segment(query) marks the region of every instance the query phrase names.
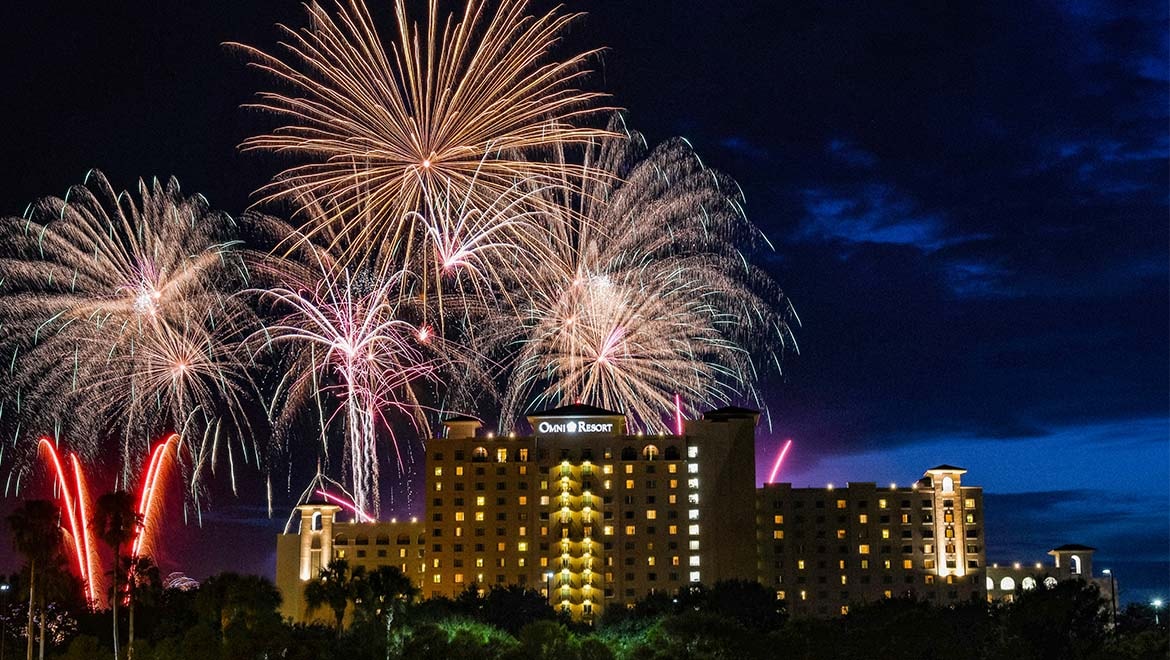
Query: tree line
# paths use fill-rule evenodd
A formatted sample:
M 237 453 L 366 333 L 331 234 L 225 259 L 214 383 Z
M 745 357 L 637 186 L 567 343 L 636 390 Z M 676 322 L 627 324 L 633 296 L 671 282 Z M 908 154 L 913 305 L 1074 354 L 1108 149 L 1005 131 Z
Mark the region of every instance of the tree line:
M 394 566 L 369 571 L 337 560 L 305 585 L 305 602 L 328 623 L 294 624 L 280 616 L 281 595 L 268 578 L 230 573 L 215 575 L 198 585 L 164 588 L 157 567 L 146 557 L 129 558 L 122 552 L 138 522 L 123 498 L 99 498 L 94 523 L 102 540 L 113 549 L 110 609 L 96 611 L 84 602 L 81 582 L 70 575 L 63 556 L 59 514 L 50 502 L 28 501 L 8 519 L 14 543 L 26 560 L 23 571 L 9 579 L 8 602 L 0 602 L 0 658 L 33 657 L 78 660 L 121 658 L 129 660 L 241 660 L 285 658 L 290 660 L 443 659 L 450 658 L 522 660 L 813 659 L 909 657 L 918 660 L 1050 660 L 1161 659 L 1170 656 L 1170 634 L 1147 605 L 1129 605 L 1113 625 L 1107 605 L 1094 584 L 1076 580 L 1020 593 L 1013 603 L 968 602 L 946 608 L 910 599 L 890 599 L 854 605 L 846 615 L 830 619 L 790 617 L 772 592 L 756 582 L 732 581 L 649 595 L 629 607 L 609 606 L 593 625 L 570 621 L 556 612 L 539 592 L 520 586 L 469 587 L 457 597 L 420 599 L 418 589 Z

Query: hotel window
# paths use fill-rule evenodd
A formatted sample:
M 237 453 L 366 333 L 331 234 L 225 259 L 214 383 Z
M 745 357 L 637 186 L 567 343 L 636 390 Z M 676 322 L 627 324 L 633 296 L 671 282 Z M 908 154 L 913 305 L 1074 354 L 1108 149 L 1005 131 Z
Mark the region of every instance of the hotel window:
M 693 474 L 697 474 L 699 465 L 696 463 L 689 463 L 687 467 L 687 472 Z
M 483 496 L 477 496 L 476 499 L 476 506 L 480 506 L 481 507 L 485 505 L 485 497 Z
M 913 561 L 910 559 L 907 559 L 903 560 L 903 569 L 908 570 L 912 570 L 913 568 Z
M 699 540 L 690 540 L 688 543 L 688 550 L 695 551 L 699 550 Z
M 628 464 L 624 466 L 624 470 L 625 474 L 633 474 L 634 468 L 633 464 Z
M 454 579 L 455 583 L 460 584 L 464 583 L 464 578 L 463 574 L 459 573 L 456 573 Z
M 668 495 L 668 503 L 673 505 L 677 503 L 677 496 L 673 494 L 669 494 L 671 495 Z
M 625 528 L 625 534 L 628 535 L 634 535 L 635 533 L 635 529 L 636 529 L 634 525 L 627 525 Z
M 434 490 L 437 492 L 442 491 L 442 482 L 435 482 L 435 485 Z
M 701 532 L 698 524 L 693 524 L 688 527 L 688 535 L 697 535 Z
M 870 546 L 867 544 L 860 544 L 858 549 L 859 554 L 870 554 Z
M 625 482 L 625 488 L 628 489 L 633 489 L 634 487 L 634 480 L 628 478 Z
M 688 519 L 693 520 L 699 520 L 699 509 L 688 509 Z
M 527 496 L 519 496 L 518 499 L 518 504 L 521 506 L 526 506 L 527 504 Z
M 836 535 L 838 540 L 842 540 L 846 538 L 846 530 L 842 529 L 838 529 L 837 531 L 836 529 Z
M 975 522 L 975 517 L 973 513 L 966 513 L 965 516 L 965 522 L 968 524 L 974 524 Z
M 687 447 L 687 456 L 692 459 L 697 457 L 698 453 L 698 447 L 693 445 Z
M 964 498 L 964 507 L 968 509 L 973 509 L 976 507 L 975 498 Z
M 441 583 L 441 575 L 436 573 L 437 574 L 434 574 L 432 579 L 435 584 L 437 584 Z
M 522 536 L 526 536 L 527 534 L 527 530 L 526 526 L 520 526 L 519 529 L 519 535 Z
M 890 537 L 890 530 L 888 529 L 882 529 L 881 532 L 881 538 L 885 539 L 889 539 Z
M 860 562 L 860 567 L 864 570 L 868 570 L 869 568 L 869 560 L 867 559 L 862 559 Z
M 847 576 L 845 575 L 840 575 L 840 584 L 842 585 L 846 585 L 847 583 Z
M 603 527 L 603 535 L 608 536 L 613 535 L 614 531 L 614 527 L 611 525 L 607 525 Z
M 455 472 L 456 476 L 461 476 L 464 474 L 464 470 L 463 466 L 458 466 L 455 468 Z
M 646 511 L 646 519 L 651 520 L 657 519 L 656 518 L 656 510 L 651 509 Z
M 931 559 L 923 559 L 923 569 L 931 570 L 935 568 L 935 560 Z
M 773 538 L 779 540 L 784 539 L 784 531 L 782 530 L 774 530 L 773 534 Z
M 673 474 L 677 473 L 677 464 L 672 463 L 668 465 L 668 473 Z
M 805 560 L 801 559 L 797 561 L 797 566 L 798 570 L 804 570 L 805 568 Z
M 774 524 L 779 525 L 783 524 L 784 522 L 784 516 L 780 514 L 778 514 L 774 516 Z
M 650 566 L 655 566 L 655 561 L 656 561 L 654 556 L 648 556 L 647 559 L 647 565 Z
M 858 519 L 859 524 L 867 524 L 868 522 L 868 515 L 866 514 L 859 514 Z
M 901 516 L 901 523 L 904 524 L 910 524 L 911 520 L 910 519 L 910 515 L 905 513 L 904 512 Z
M 676 535 L 678 531 L 678 529 L 677 525 L 669 525 L 668 528 L 668 533 L 671 535 Z
M 505 463 L 507 460 L 507 449 L 502 447 L 497 449 L 496 454 L 496 461 L 499 463 Z
M 847 501 L 842 499 L 836 501 L 836 508 L 839 509 L 846 509 L 847 507 Z
M 454 520 L 458 522 L 463 522 L 465 519 L 465 513 L 461 511 L 458 512 L 455 512 L 454 517 L 455 515 Z
M 697 555 L 693 555 L 688 558 L 688 565 L 692 567 L 698 567 L 700 564 L 700 557 Z
M 880 509 L 884 509 L 888 508 L 888 501 L 885 499 L 879 499 L 878 504 L 879 502 L 879 507 Z
M 442 467 L 435 467 L 434 470 L 434 475 L 437 476 L 442 476 Z
M 476 511 L 475 514 L 475 521 L 480 522 L 484 521 L 485 517 L 485 515 L 483 511 Z
M 884 559 L 886 560 L 883 560 L 883 568 L 886 570 L 890 570 L 892 567 L 892 561 L 888 559 Z

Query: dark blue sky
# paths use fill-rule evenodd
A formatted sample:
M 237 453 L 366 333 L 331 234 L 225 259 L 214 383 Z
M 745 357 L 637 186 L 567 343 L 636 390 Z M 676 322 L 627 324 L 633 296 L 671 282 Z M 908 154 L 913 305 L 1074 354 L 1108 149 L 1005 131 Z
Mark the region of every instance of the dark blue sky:
M 759 480 L 785 437 L 795 441 L 781 478 L 802 486 L 854 480 L 907 483 L 936 463 L 960 464 L 987 490 L 989 559 L 1036 561 L 1055 545 L 1080 542 L 1099 548 L 1098 566 L 1113 565 L 1129 600 L 1170 593 L 1170 479 L 1168 221 L 1168 56 L 1166 3 L 891 3 L 622 1 L 568 3 L 591 14 L 569 36 L 573 45 L 610 47 L 594 80 L 653 142 L 676 134 L 689 138 L 707 163 L 736 177 L 746 193 L 748 213 L 777 246 L 769 268 L 792 298 L 804 322 L 800 355 L 769 388 L 773 429 L 761 437 Z M 130 187 L 138 175 L 177 175 L 188 192 L 202 192 L 219 208 L 238 213 L 278 164 L 234 151 L 235 144 L 266 124 L 237 108 L 263 81 L 218 45 L 228 39 L 271 47 L 277 20 L 300 27 L 305 19 L 297 1 L 214 2 L 168 0 L 88 4 L 15 2 L 0 8 L 0 68 L 5 90 L 0 140 L 8 174 L 0 181 L 0 213 L 17 214 L 37 196 L 62 193 L 91 167 L 102 167 L 116 185 Z M 272 525 L 260 517 L 258 478 L 240 499 L 218 496 L 202 530 L 177 528 L 169 561 L 199 577 L 240 560 L 246 570 L 270 571 Z

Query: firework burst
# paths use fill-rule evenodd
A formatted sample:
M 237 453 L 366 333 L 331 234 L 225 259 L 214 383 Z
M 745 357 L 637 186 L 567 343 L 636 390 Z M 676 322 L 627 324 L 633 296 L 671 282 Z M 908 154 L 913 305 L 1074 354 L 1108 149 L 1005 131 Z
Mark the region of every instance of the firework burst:
M 172 430 L 193 438 L 186 468 L 193 489 L 203 467 L 213 465 L 222 430 L 240 431 L 248 426 L 240 404 L 249 391 L 247 376 L 231 347 L 236 341 L 236 326 L 252 318 L 247 308 L 228 295 L 244 277 L 243 263 L 232 241 L 234 223 L 228 215 L 211 210 L 202 196 L 183 197 L 176 181 L 139 183 L 139 204 L 127 193 L 116 193 L 101 173 L 91 171 L 84 185 L 72 187 L 64 199 L 46 198 L 31 206 L 24 217 L 0 220 L 0 346 L 7 358 L 10 379 L 1 411 L 15 446 L 30 446 L 21 438 L 44 432 L 77 440 L 72 448 L 88 460 L 108 457 L 106 440 L 118 438 L 123 480 L 145 459 L 151 438 Z M 28 451 L 17 453 L 16 471 L 27 468 Z M 247 457 L 256 448 L 240 444 Z
M 537 18 L 526 13 L 527 0 L 502 0 L 491 12 L 481 0 L 469 0 L 461 16 L 440 17 L 437 0 L 429 1 L 425 27 L 409 20 L 403 0 L 396 1 L 397 37 L 388 52 L 361 0 L 348 0 L 333 15 L 316 3 L 307 6 L 312 26 L 298 31 L 281 26 L 286 38 L 283 58 L 234 43 L 253 63 L 291 91 L 262 93 L 255 107 L 275 114 L 286 122 L 272 133 L 247 139 L 242 148 L 294 155 L 309 162 L 284 171 L 260 192 L 263 199 L 291 198 L 301 206 L 321 201 L 340 212 L 334 215 L 309 214 L 303 232 L 310 238 L 328 230 L 344 264 L 373 256 L 382 272 L 421 271 L 413 260 L 430 258 L 419 246 L 427 231 L 415 222 L 427 196 L 451 188 L 455 199 L 470 199 L 473 207 L 484 209 L 516 189 L 516 182 L 555 175 L 559 168 L 528 156 L 555 146 L 586 143 L 608 133 L 582 125 L 600 95 L 577 88 L 595 51 L 576 54 L 562 61 L 549 58 L 566 27 L 578 17 L 555 10 Z
M 670 140 L 647 153 L 640 135 L 630 132 L 623 138 L 606 139 L 586 154 L 586 174 L 578 177 L 566 171 L 549 207 L 562 209 L 547 214 L 547 251 L 556 257 L 544 260 L 541 268 L 518 280 L 531 297 L 520 324 L 519 351 L 505 401 L 505 413 L 579 401 L 626 410 L 632 428 L 664 432 L 678 392 L 689 412 L 744 396 L 760 404 L 755 386 L 758 366 L 751 356 L 754 349 L 778 366 L 782 351 L 796 346 L 789 324 L 797 319 L 772 281 L 748 263 L 747 254 L 763 237 L 744 217 L 736 185 L 726 177 L 705 167 L 684 140 Z M 507 326 L 497 336 L 516 337 Z M 620 116 L 610 126 L 622 127 Z
M 404 319 L 416 314 L 405 310 L 412 298 L 401 295 L 404 273 L 383 277 L 367 269 L 356 273 L 336 265 L 327 251 L 302 241 L 296 254 L 304 259 L 262 257 L 255 268 L 271 285 L 250 291 L 276 318 L 251 337 L 256 350 L 282 355 L 287 365 L 273 398 L 273 410 L 279 409 L 278 432 L 291 426 L 291 416 L 311 403 L 317 406 L 324 448 L 328 447 L 326 430 L 338 419 L 345 435 L 344 458 L 355 506 L 376 516 L 381 508 L 379 438 L 383 429 L 389 433 L 399 470 L 404 468 L 403 452 L 385 417 L 397 412 L 421 429 L 426 429 L 424 410 L 415 388 L 437 376 L 445 343 L 425 325 L 417 325 Z M 337 402 L 328 414 L 321 394 Z

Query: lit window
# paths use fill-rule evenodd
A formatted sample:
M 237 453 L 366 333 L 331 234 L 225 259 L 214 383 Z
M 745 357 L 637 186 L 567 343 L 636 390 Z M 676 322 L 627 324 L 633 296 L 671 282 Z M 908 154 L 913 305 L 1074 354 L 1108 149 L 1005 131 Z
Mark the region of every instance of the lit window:
M 668 496 L 668 503 L 673 505 L 677 503 L 677 497 L 675 494 L 671 494 L 669 495 Z
M 697 474 L 699 467 L 697 463 L 689 463 L 687 467 L 687 472 L 691 474 Z
M 672 474 L 677 473 L 677 464 L 672 463 L 668 465 L 668 473 Z
M 496 454 L 496 459 L 498 463 L 505 463 L 507 460 L 507 448 L 498 448 Z
M 550 501 L 549 496 L 545 495 L 540 497 L 540 504 L 543 506 L 548 506 Z
M 648 556 L 647 559 L 647 565 L 650 566 L 655 566 L 655 557 L 653 556 Z
M 455 470 L 456 474 L 456 476 L 462 476 L 464 473 L 464 468 L 461 466 L 457 466 Z
M 903 569 L 910 570 L 912 570 L 913 566 L 913 561 L 910 559 L 907 559 L 903 560 Z
M 860 567 L 864 570 L 868 570 L 869 568 L 869 560 L 867 559 L 862 559 L 860 562 Z
M 698 453 L 698 446 L 688 446 L 687 450 L 687 454 L 688 458 L 696 458 Z
M 477 496 L 476 499 L 476 506 L 484 506 L 485 504 L 485 496 Z
M 518 499 L 518 504 L 522 506 L 526 506 L 527 504 L 527 496 L 519 496 Z
M 870 546 L 867 544 L 860 544 L 858 552 L 864 555 L 870 553 Z
M 521 552 L 526 552 L 528 549 L 528 543 L 523 541 L 522 541 L 517 544 L 517 550 Z
M 614 527 L 611 525 L 607 525 L 603 527 L 603 535 L 608 536 L 613 535 L 614 531 Z
M 693 539 L 688 542 L 688 549 L 692 551 L 699 551 L 699 542 L 697 539 Z
M 840 578 L 840 584 L 842 585 L 846 585 L 847 583 L 847 576 L 845 575 L 841 575 Z
M 646 517 L 648 520 L 652 520 L 656 519 L 656 510 L 651 509 L 646 511 Z
M 459 573 L 457 573 L 454 578 L 454 582 L 458 584 L 462 584 L 464 582 L 464 578 L 463 574 Z
M 968 509 L 972 509 L 976 507 L 975 498 L 964 498 L 964 507 Z
M 693 524 L 688 526 L 688 535 L 697 535 L 701 532 L 698 524 Z
M 840 608 L 840 614 L 844 616 L 844 615 L 848 615 L 849 611 L 849 606 L 847 605 L 842 605 Z
M 437 573 L 432 576 L 433 583 L 437 584 L 441 583 L 441 575 Z
M 1000 589 L 1006 591 L 1014 591 L 1015 587 L 1015 583 L 1012 577 L 1004 577 L 1000 583 Z
M 676 567 L 681 565 L 679 564 L 681 564 L 679 556 L 676 555 L 671 557 L 671 565 Z
M 837 538 L 838 540 L 842 540 L 846 538 L 846 530 L 842 529 L 838 529 L 836 533 Z
M 604 465 L 602 468 L 603 475 L 604 474 L 608 475 L 613 473 L 613 466 L 611 465 Z
M 878 504 L 879 502 L 879 507 L 880 509 L 884 509 L 888 508 L 888 501 L 885 499 L 879 499 Z
M 890 530 L 888 529 L 882 529 L 881 532 L 881 538 L 885 539 L 889 539 L 890 537 Z
M 883 561 L 883 568 L 886 570 L 890 570 L 892 567 L 892 560 L 888 559 L 884 560 Z
M 700 564 L 700 557 L 696 555 L 689 556 L 688 562 L 689 566 L 694 567 L 698 567 Z
M 784 531 L 782 530 L 774 530 L 773 534 L 773 538 L 777 540 L 780 540 L 784 538 Z
M 633 525 L 627 525 L 625 528 L 625 534 L 628 535 L 634 535 L 636 530 L 635 526 Z
M 784 516 L 780 514 L 778 514 L 774 516 L 774 524 L 779 525 L 784 523 Z
M 669 525 L 668 528 L 668 533 L 671 535 L 676 535 L 678 531 L 678 529 L 677 525 Z
M 690 571 L 689 577 L 691 582 L 700 582 L 701 580 L 700 571 Z
M 465 513 L 461 511 L 457 512 L 456 511 L 454 515 L 455 517 L 455 521 L 460 522 L 464 521 L 465 519 Z
M 519 535 L 522 536 L 526 536 L 527 534 L 527 530 L 526 526 L 520 526 L 519 529 Z
M 807 593 L 805 590 L 801 590 L 800 594 L 800 598 L 802 601 L 807 600 Z
M 859 524 L 867 524 L 868 522 L 868 515 L 866 514 L 859 514 L 858 518 Z
M 1030 577 L 1024 577 L 1021 583 L 1021 588 L 1024 590 L 1032 590 L 1036 588 L 1037 584 L 1034 578 Z
M 633 489 L 634 487 L 634 480 L 630 479 L 629 479 L 625 481 L 625 488 L 628 489 Z
M 954 492 L 954 479 L 949 476 L 945 476 L 942 481 L 942 493 L 950 493 Z
M 836 508 L 839 509 L 844 509 L 848 506 L 846 500 L 840 499 L 842 500 L 837 500 L 836 504 Z
M 633 474 L 633 466 L 632 464 L 629 464 L 625 465 L 624 470 L 625 474 Z
M 482 511 L 478 511 L 476 512 L 475 513 L 475 520 L 477 521 L 481 521 L 481 522 L 485 520 L 485 513 Z
M 442 467 L 440 466 L 434 468 L 434 475 L 437 476 L 442 476 Z
M 497 547 L 497 551 L 500 552 L 504 552 L 506 549 L 506 543 L 504 542 L 498 542 Z
M 798 570 L 804 570 L 806 566 L 805 565 L 805 560 L 802 559 L 797 561 L 797 566 Z
M 437 492 L 442 491 L 442 482 L 435 482 L 434 489 Z

